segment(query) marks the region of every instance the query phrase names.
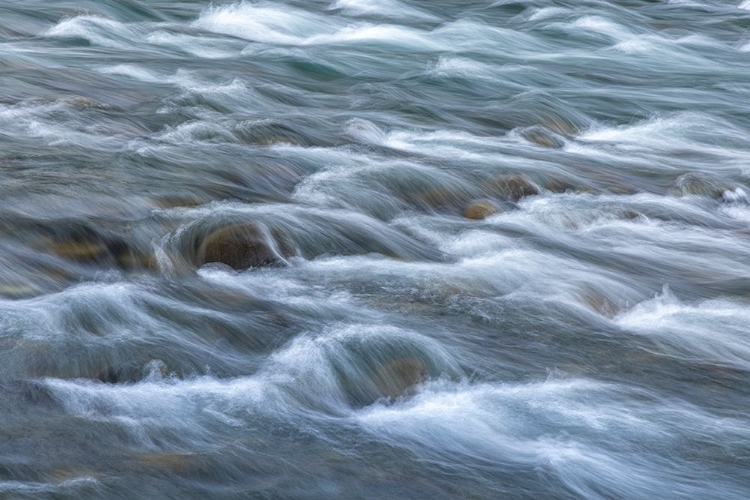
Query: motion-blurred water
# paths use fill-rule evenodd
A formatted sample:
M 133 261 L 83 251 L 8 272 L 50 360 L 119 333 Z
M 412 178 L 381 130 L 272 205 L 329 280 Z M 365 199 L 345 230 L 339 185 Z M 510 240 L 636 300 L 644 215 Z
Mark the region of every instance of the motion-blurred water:
M 0 499 L 142 498 L 719 499 L 750 499 L 750 2 L 738 0 L 465 0 L 207 1 L 199 0 L 2 0 L 0 9 Z M 239 228 L 262 235 L 261 254 L 250 269 L 212 262 L 209 241 Z

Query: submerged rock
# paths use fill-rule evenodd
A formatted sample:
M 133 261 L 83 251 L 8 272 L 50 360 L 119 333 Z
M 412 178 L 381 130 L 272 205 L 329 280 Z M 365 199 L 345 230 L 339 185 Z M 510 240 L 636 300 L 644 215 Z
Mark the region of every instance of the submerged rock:
M 47 236 L 43 238 L 43 245 L 49 252 L 61 258 L 81 264 L 92 264 L 106 267 L 111 266 L 124 270 L 149 269 L 150 265 L 151 254 L 136 244 L 128 241 L 124 237 L 95 229 L 91 226 L 79 223 L 73 224 L 63 224 L 59 227 L 53 229 L 45 228 Z
M 416 386 L 422 383 L 426 379 L 428 374 L 427 369 L 423 361 L 417 358 L 403 358 L 395 360 L 380 367 L 374 375 L 373 379 L 381 395 L 391 400 L 394 400 L 409 394 Z
M 548 119 L 544 123 L 544 127 L 566 137 L 571 137 L 577 135 L 579 132 L 579 126 L 567 119 L 558 117 Z
M 726 181 L 714 175 L 700 172 L 691 172 L 678 177 L 670 189 L 671 194 L 677 196 L 689 196 L 689 195 L 706 197 L 721 201 L 738 201 L 747 199 L 747 194 L 743 188 L 734 183 Z
M 61 240 L 53 239 L 49 241 L 49 248 L 51 252 L 63 258 L 78 261 L 95 261 L 103 258 L 108 254 L 107 247 L 103 242 L 94 240 L 93 241 L 79 240 Z
M 30 297 L 37 293 L 38 290 L 30 284 L 20 283 L 4 283 L 0 282 L 0 297 L 4 297 L 16 299 L 21 298 Z
M 403 198 L 408 202 L 425 209 L 435 209 L 440 210 L 451 209 L 460 209 L 460 207 L 470 200 L 472 196 L 468 193 L 462 190 L 448 187 L 432 187 L 420 191 L 403 194 Z
M 491 194 L 517 202 L 521 199 L 528 196 L 538 195 L 540 191 L 539 187 L 529 178 L 525 175 L 519 174 L 514 175 L 504 175 L 493 178 L 485 183 L 486 190 Z
M 536 126 L 538 127 L 532 127 L 521 132 L 521 135 L 527 140 L 539 146 L 547 148 L 558 149 L 562 148 L 564 145 L 564 141 L 553 132 L 543 127 Z
M 480 220 L 488 217 L 502 211 L 502 209 L 498 204 L 493 201 L 488 199 L 480 200 L 474 202 L 467 207 L 464 212 L 464 216 L 469 219 Z
M 78 110 L 95 109 L 107 109 L 108 106 L 102 103 L 97 100 L 90 97 L 80 96 L 69 96 L 64 98 L 60 99 L 61 102 L 65 102 L 70 106 Z
M 256 144 L 260 146 L 272 146 L 280 144 L 299 146 L 302 145 L 300 141 L 293 137 L 283 136 L 270 136 L 266 137 L 262 137 L 257 140 Z
M 193 208 L 207 203 L 213 200 L 211 197 L 190 193 L 182 195 L 168 195 L 159 197 L 154 200 L 155 205 L 161 208 L 169 209 L 176 208 Z
M 603 292 L 593 289 L 589 289 L 582 294 L 582 298 L 589 308 L 600 315 L 609 318 L 613 318 L 622 312 L 623 308 L 623 305 L 607 296 Z
M 569 192 L 584 193 L 589 193 L 594 194 L 598 191 L 591 186 L 583 183 L 579 180 L 575 181 L 555 176 L 545 176 L 540 181 L 540 185 L 546 190 L 558 194 Z
M 199 265 L 210 263 L 221 263 L 240 271 L 250 268 L 272 266 L 281 264 L 294 253 L 292 248 L 288 241 L 277 231 L 270 230 L 261 224 L 252 222 L 234 224 L 220 228 L 207 236 L 200 246 L 198 254 L 198 261 Z
M 95 379 L 108 384 L 113 384 L 132 383 L 140 381 L 142 378 L 141 370 L 136 363 L 132 363 L 132 364 L 120 366 L 111 366 L 101 369 L 96 375 Z
M 621 217 L 628 220 L 647 220 L 647 217 L 641 213 L 637 211 L 633 210 L 625 210 L 620 213 Z

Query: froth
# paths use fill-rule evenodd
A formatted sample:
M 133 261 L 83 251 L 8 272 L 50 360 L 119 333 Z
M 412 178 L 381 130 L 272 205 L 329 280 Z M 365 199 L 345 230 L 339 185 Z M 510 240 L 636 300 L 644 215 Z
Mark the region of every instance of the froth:
M 123 48 L 128 44 L 129 40 L 143 34 L 143 30 L 131 25 L 125 24 L 102 17 L 85 15 L 66 19 L 53 26 L 44 33 L 45 36 L 56 38 L 67 38 L 72 37 L 83 38 L 94 44 L 114 48 Z
M 288 7 L 283 7 L 276 4 L 253 4 L 242 2 L 241 3 L 218 7 L 210 7 L 203 12 L 198 19 L 193 23 L 195 27 L 218 33 L 222 33 L 258 42 L 285 44 L 298 44 L 315 35 L 335 32 L 336 24 L 321 16 Z
M 373 16 L 389 18 L 403 19 L 437 20 L 435 16 L 409 6 L 396 0 L 379 0 L 375 2 L 370 0 L 336 0 L 331 4 L 330 9 L 341 11 L 350 16 Z
M 746 336 L 745 326 L 750 319 L 750 307 L 743 303 L 724 299 L 702 301 L 692 305 L 683 303 L 665 286 L 663 292 L 652 299 L 642 303 L 617 318 L 617 323 L 626 328 L 646 334 L 660 342 L 670 354 L 691 359 L 696 358 L 712 362 L 750 367 L 750 339 Z

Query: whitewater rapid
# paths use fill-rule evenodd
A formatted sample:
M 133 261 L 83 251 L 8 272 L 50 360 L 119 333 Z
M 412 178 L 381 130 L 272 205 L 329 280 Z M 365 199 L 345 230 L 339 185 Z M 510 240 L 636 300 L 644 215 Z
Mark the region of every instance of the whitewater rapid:
M 0 498 L 374 498 L 747 499 L 750 495 L 750 157 L 750 2 L 612 0 L 574 1 L 219 1 L 9 0 L 0 6 L 0 434 Z M 232 247 L 259 253 L 252 266 L 238 264 Z

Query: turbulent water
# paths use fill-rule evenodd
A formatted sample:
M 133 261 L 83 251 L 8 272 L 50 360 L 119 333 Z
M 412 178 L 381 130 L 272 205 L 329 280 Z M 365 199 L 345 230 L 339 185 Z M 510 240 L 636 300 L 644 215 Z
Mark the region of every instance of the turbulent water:
M 126 498 L 749 499 L 750 495 L 750 2 L 739 0 L 465 0 L 207 1 L 199 0 L 2 0 L 0 15 L 0 499 Z

